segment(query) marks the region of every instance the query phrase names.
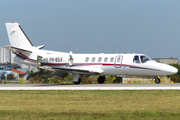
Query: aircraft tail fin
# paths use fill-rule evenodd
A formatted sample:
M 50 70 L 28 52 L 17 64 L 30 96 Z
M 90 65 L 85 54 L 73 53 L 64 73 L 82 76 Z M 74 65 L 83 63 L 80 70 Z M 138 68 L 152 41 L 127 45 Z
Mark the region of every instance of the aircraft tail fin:
M 30 50 L 31 49 L 33 45 L 23 30 L 19 24 L 20 23 L 5 23 L 6 27 L 9 40 L 11 46 L 19 48 L 24 49 Z

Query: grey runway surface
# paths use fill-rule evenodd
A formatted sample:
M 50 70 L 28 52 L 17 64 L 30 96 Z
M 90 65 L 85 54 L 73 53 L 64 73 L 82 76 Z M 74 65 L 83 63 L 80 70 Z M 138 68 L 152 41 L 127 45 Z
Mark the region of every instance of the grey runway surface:
M 174 83 L 168 84 L 170 83 L 153 84 L 120 84 L 116 83 L 118 84 L 81 84 L 77 85 L 73 84 L 0 84 L 0 90 L 180 90 L 180 83 Z

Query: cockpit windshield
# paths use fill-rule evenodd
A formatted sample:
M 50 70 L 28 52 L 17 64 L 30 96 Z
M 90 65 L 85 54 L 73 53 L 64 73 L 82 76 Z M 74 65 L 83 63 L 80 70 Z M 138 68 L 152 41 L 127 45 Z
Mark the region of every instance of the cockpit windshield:
M 146 63 L 144 62 L 148 61 L 152 60 L 148 57 L 144 55 L 141 55 L 140 58 L 142 63 Z
M 135 55 L 133 59 L 133 62 L 136 63 L 144 63 L 151 60 L 148 56 L 144 55 Z
M 137 55 L 135 56 L 134 57 L 133 62 L 136 63 L 140 63 L 139 56 Z

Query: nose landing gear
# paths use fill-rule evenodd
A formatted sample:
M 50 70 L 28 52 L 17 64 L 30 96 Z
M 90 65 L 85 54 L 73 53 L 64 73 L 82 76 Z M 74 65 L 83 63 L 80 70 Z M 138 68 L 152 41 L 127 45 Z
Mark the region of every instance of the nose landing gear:
M 158 84 L 160 83 L 160 77 L 159 76 L 155 76 L 155 83 Z

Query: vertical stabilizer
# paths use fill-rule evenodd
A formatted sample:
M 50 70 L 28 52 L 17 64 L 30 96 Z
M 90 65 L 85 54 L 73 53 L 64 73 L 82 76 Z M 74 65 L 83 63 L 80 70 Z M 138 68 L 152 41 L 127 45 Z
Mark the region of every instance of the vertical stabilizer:
M 33 45 L 23 30 L 18 23 L 5 23 L 7 31 L 7 32 L 9 39 L 10 45 L 14 47 L 25 49 L 31 49 Z

